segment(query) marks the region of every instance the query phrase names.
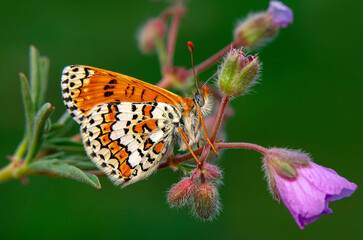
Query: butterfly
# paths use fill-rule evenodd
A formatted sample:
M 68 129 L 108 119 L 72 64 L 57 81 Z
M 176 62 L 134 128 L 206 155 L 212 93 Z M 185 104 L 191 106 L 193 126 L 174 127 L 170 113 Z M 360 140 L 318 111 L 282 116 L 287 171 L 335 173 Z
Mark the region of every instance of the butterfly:
M 80 124 L 80 130 L 84 147 L 88 156 L 115 184 L 123 187 L 147 177 L 157 169 L 161 160 L 173 151 L 174 145 L 178 142 L 181 151 L 189 149 L 198 162 L 190 146 L 199 141 L 201 124 L 207 137 L 203 116 L 209 112 L 211 107 L 211 99 L 209 95 L 209 90 L 205 85 L 201 90 L 197 89 L 194 98 L 185 98 L 159 87 L 125 75 L 92 67 L 80 65 L 72 65 L 64 68 L 62 74 L 61 85 L 64 104 L 75 121 Z

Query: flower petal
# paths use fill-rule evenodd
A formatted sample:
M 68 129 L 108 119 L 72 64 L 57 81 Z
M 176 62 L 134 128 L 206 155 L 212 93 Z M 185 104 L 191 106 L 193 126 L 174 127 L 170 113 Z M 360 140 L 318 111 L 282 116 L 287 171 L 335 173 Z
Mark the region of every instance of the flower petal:
M 304 167 L 298 168 L 298 172 L 313 185 L 321 191 L 327 194 L 326 199 L 328 201 L 333 201 L 341 199 L 345 197 L 349 197 L 357 188 L 356 184 L 350 182 L 336 173 L 334 170 L 327 168 L 311 162 L 311 167 Z
M 312 185 L 304 178 L 299 177 L 295 180 L 288 180 L 283 178 L 276 174 L 275 178 L 279 196 L 289 211 L 292 215 L 299 227 L 302 229 L 308 224 L 314 221 L 318 218 L 325 213 L 330 213 L 325 202 L 325 198 L 326 194 L 322 192 L 318 189 Z
M 269 7 L 267 11 L 272 17 L 275 24 L 276 24 L 280 27 L 285 28 L 289 25 L 288 24 L 292 23 L 293 19 L 293 14 L 292 10 L 281 2 L 279 1 L 271 1 Z

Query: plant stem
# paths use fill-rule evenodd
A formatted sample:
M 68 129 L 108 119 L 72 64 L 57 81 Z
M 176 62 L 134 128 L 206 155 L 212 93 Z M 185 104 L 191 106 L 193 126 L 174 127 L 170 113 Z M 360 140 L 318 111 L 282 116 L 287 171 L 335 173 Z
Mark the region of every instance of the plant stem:
M 171 71 L 173 67 L 173 64 L 175 49 L 176 40 L 179 28 L 180 22 L 181 19 L 185 12 L 186 8 L 182 6 L 178 6 L 174 8 L 172 12 L 171 10 L 172 16 L 171 24 L 170 28 L 167 43 L 167 47 L 168 59 L 165 67 L 165 71 Z
M 179 155 L 171 159 L 171 161 L 169 160 L 163 162 L 159 165 L 158 169 L 161 169 L 170 166 L 170 163 L 177 165 L 178 164 L 191 159 L 194 158 L 192 154 L 190 153 L 186 153 L 188 154 Z M 193 151 L 196 156 L 200 155 L 202 153 L 203 147 Z
M 11 163 L 4 167 L 5 168 L 0 169 L 0 183 L 7 181 L 14 178 L 12 170 L 13 168 L 13 163 Z
M 223 96 L 221 102 L 217 116 L 217 118 L 214 125 L 212 133 L 210 137 L 210 141 L 213 143 L 217 135 L 223 119 L 226 108 L 228 104 L 229 98 L 225 96 Z
M 217 149 L 248 149 L 252 150 L 257 151 L 265 155 L 266 154 L 268 153 L 268 149 L 265 148 L 259 145 L 250 143 L 238 142 L 236 143 L 219 143 L 215 145 Z
M 235 43 L 231 43 L 216 53 L 212 56 L 196 66 L 195 69 L 196 72 L 199 73 L 203 71 L 211 66 L 224 57 L 227 52 L 233 48 L 237 47 L 237 44 Z M 190 76 L 194 73 L 193 72 L 192 69 L 189 69 L 187 75 Z
M 170 79 L 170 77 L 168 77 L 164 76 L 156 85 L 161 88 L 167 89 L 168 88 L 169 88 L 172 83 Z
M 17 161 L 21 160 L 21 159 L 24 155 L 28 147 L 28 137 L 25 135 L 15 151 L 14 155 L 11 157 L 13 157 L 15 161 Z

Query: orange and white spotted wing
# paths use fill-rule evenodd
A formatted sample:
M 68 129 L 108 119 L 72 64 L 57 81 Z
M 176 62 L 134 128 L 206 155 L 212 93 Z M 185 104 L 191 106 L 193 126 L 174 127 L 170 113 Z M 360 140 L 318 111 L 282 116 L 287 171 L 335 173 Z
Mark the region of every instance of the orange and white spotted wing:
M 78 123 L 82 123 L 82 118 L 95 106 L 107 102 L 157 102 L 170 104 L 174 106 L 178 105 L 182 105 L 187 108 L 189 103 L 186 99 L 169 91 L 125 75 L 88 66 L 74 65 L 72 66 L 68 66 L 63 69 L 61 85 L 64 103 L 69 110 L 72 116 Z
M 72 116 L 81 126 L 81 132 L 84 146 L 88 155 L 97 166 L 106 173 L 106 175 L 118 185 L 124 186 L 145 178 L 157 169 L 160 161 L 173 147 L 176 141 L 175 137 L 176 127 L 182 116 L 181 107 L 188 109 L 188 101 L 181 97 L 168 91 L 127 76 L 91 67 L 77 65 L 65 67 L 63 71 L 61 83 L 64 103 Z

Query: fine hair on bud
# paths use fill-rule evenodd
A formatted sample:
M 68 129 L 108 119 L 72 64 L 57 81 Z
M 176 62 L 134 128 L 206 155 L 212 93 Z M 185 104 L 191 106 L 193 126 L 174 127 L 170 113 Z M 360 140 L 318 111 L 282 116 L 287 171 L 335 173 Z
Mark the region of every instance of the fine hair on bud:
M 251 87 L 255 85 L 260 76 L 262 65 L 257 55 L 247 55 L 243 52 L 243 48 L 239 49 L 231 49 L 226 55 L 222 63 L 219 68 L 219 73 L 218 80 L 219 88 L 223 95 L 231 98 L 239 96 L 245 94 L 250 91 Z
M 216 184 L 222 184 L 222 180 L 223 176 L 222 173 L 223 173 L 217 166 L 209 164 L 205 164 L 203 168 L 203 173 L 205 178 L 210 181 L 215 183 Z
M 272 169 L 270 169 L 266 163 L 265 156 L 263 156 L 262 159 L 262 170 L 264 173 L 264 179 L 266 180 L 267 184 L 268 190 L 272 197 L 279 202 L 280 202 L 280 198 L 277 191 L 276 186 L 275 179 L 274 181 Z
M 197 185 L 193 200 L 194 200 L 193 205 L 193 213 L 201 219 L 206 220 L 211 220 L 219 214 L 219 211 L 221 207 L 221 204 L 220 204 L 218 191 L 214 184 L 210 182 L 204 182 Z
M 191 197 L 195 192 L 196 189 L 195 182 L 192 178 L 183 178 L 181 181 L 174 185 L 172 187 L 168 194 L 168 203 L 169 203 L 171 207 L 179 207 L 184 206 Z
M 262 168 L 265 174 L 265 178 L 267 181 L 269 190 L 272 195 L 275 199 L 279 201 L 280 199 L 277 189 L 274 175 L 277 174 L 283 178 L 292 180 L 296 179 L 297 175 L 296 167 L 302 166 L 305 167 L 309 167 L 312 160 L 310 154 L 306 153 L 301 150 L 297 150 L 282 148 L 270 148 L 267 154 L 263 157 L 263 161 Z

